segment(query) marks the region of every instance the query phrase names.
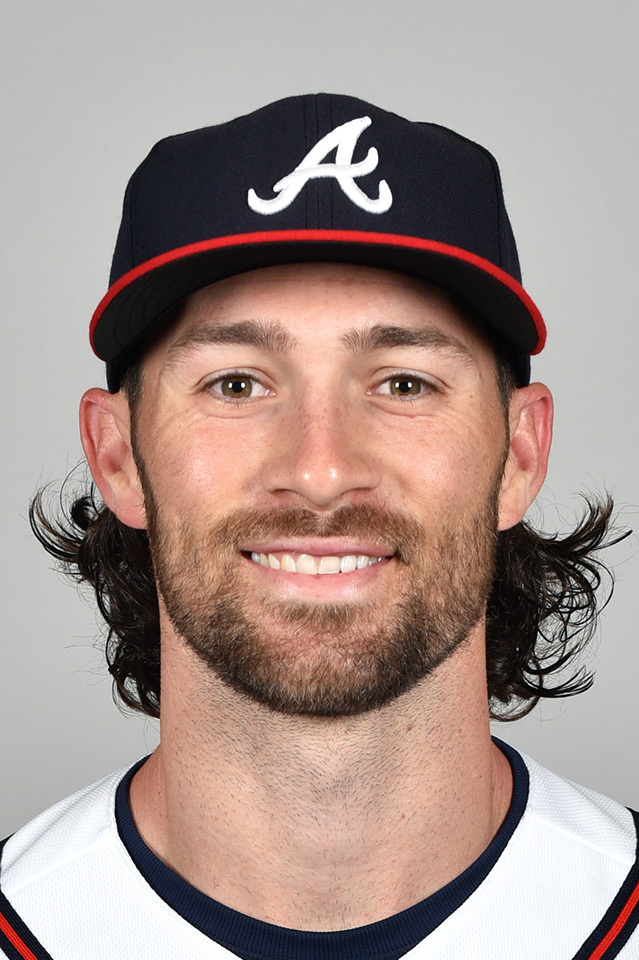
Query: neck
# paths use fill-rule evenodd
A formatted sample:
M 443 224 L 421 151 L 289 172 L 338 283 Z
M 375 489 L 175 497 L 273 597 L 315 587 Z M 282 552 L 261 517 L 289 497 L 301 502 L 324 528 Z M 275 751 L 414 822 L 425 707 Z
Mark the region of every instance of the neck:
M 512 790 L 509 763 L 490 741 L 482 637 L 478 631 L 434 675 L 383 709 L 359 716 L 337 719 L 279 716 L 236 695 L 211 676 L 202 677 L 202 666 L 176 643 L 163 648 L 162 744 L 133 780 L 131 795 L 132 812 L 143 838 L 157 855 L 198 889 L 238 911 L 278 925 L 309 930 L 338 930 L 374 922 L 420 901 L 459 875 L 491 842 L 507 811 Z

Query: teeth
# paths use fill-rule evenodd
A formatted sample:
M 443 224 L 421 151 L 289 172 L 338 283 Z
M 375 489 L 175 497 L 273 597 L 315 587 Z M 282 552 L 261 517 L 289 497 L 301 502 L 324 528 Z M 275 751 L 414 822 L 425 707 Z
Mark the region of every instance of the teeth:
M 334 574 L 340 572 L 340 558 L 333 556 L 322 556 L 319 563 L 318 572 L 320 574 Z
M 309 555 L 303 554 L 297 558 L 297 573 L 315 575 L 318 571 L 317 563 L 313 557 Z
M 262 566 L 273 569 L 281 569 L 287 572 L 310 575 L 321 575 L 353 572 L 381 562 L 384 558 L 365 555 L 327 556 L 315 557 L 311 555 L 301 554 L 295 558 L 285 552 L 280 559 L 273 554 L 251 552 L 252 561 Z

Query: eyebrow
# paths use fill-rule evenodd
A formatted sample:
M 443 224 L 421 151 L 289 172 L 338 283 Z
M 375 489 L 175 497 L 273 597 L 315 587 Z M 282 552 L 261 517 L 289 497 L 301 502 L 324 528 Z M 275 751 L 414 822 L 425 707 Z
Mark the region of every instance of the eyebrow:
M 411 327 L 376 324 L 362 329 L 354 329 L 345 333 L 341 338 L 343 345 L 353 353 L 364 353 L 386 348 L 413 346 L 445 352 L 458 357 L 467 362 L 472 361 L 473 357 L 469 348 L 459 339 L 440 330 L 429 327 Z
M 176 359 L 178 355 L 200 345 L 219 344 L 235 344 L 255 346 L 274 353 L 285 353 L 297 344 L 297 340 L 273 321 L 255 320 L 246 320 L 234 324 L 202 326 L 189 331 L 169 346 L 167 359 L 170 361 Z
M 199 345 L 222 344 L 233 344 L 254 346 L 273 353 L 287 353 L 299 344 L 299 340 L 272 320 L 246 320 L 231 324 L 201 326 L 187 332 L 169 346 L 167 358 L 169 362 L 176 360 L 180 355 Z M 460 339 L 431 327 L 410 327 L 381 324 L 374 324 L 363 328 L 354 328 L 344 333 L 340 338 L 341 345 L 350 353 L 363 354 L 382 349 L 411 346 L 440 351 L 455 356 L 468 363 L 474 358 L 470 350 Z

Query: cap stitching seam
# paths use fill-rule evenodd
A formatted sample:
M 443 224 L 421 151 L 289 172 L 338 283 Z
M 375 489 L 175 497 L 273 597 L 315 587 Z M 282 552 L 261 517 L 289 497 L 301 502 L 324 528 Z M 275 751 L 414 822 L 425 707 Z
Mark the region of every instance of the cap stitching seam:
M 500 177 L 495 158 L 488 152 L 488 157 L 490 158 L 497 209 L 497 229 L 499 256 L 499 266 L 504 268 L 503 245 L 502 208 L 499 197 L 503 195 L 503 189 L 501 183 Z M 505 206 L 505 199 L 502 204 Z
M 334 209 L 336 189 L 335 191 L 336 183 L 333 181 L 330 182 L 329 203 L 330 223 L 330 227 L 333 228 L 334 222 Z M 330 128 L 334 129 L 333 113 L 332 108 L 332 102 L 329 98 L 328 103 L 328 107 Z
M 159 141 L 151 150 L 145 159 L 138 168 L 131 179 L 129 186 L 131 199 L 130 204 L 129 237 L 132 263 L 132 267 L 137 265 L 143 259 L 140 255 L 137 235 L 134 229 L 134 223 L 137 222 L 138 208 L 138 192 L 137 185 L 143 170 L 149 163 L 150 159 L 164 141 Z
M 314 187 L 315 197 L 315 204 L 316 208 L 315 213 L 315 221 L 314 226 L 319 226 L 321 223 L 321 219 L 320 215 L 321 211 L 320 206 L 320 190 L 319 183 L 315 183 Z M 320 130 L 321 124 L 319 106 L 319 96 L 315 95 L 315 118 L 316 126 L 314 143 L 320 139 Z
M 427 124 L 442 130 L 460 140 L 465 142 L 482 153 L 488 160 L 490 164 L 493 180 L 496 202 L 497 200 L 497 231 L 499 255 L 499 265 L 503 270 L 503 232 L 501 211 L 503 206 L 505 210 L 505 198 L 502 205 L 499 201 L 503 194 L 503 186 L 497 162 L 492 153 L 484 146 L 463 135 L 440 124 L 434 123 Z

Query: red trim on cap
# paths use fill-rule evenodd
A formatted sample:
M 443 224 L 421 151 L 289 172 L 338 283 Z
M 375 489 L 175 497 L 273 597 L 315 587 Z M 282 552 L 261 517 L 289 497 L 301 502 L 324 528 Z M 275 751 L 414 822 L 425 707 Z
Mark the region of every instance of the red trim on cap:
M 489 274 L 510 289 L 526 307 L 534 323 L 538 336 L 538 342 L 532 353 L 537 354 L 542 350 L 546 339 L 546 327 L 540 312 L 521 284 L 506 272 L 489 261 L 467 250 L 439 242 L 410 236 L 362 231 L 334 230 L 299 230 L 265 231 L 233 235 L 201 241 L 183 246 L 154 257 L 129 271 L 114 283 L 100 302 L 91 320 L 90 337 L 92 345 L 95 328 L 106 308 L 121 291 L 142 276 L 171 262 L 204 252 L 237 246 L 287 242 L 322 242 L 373 244 L 407 248 L 437 253 L 466 262 Z

